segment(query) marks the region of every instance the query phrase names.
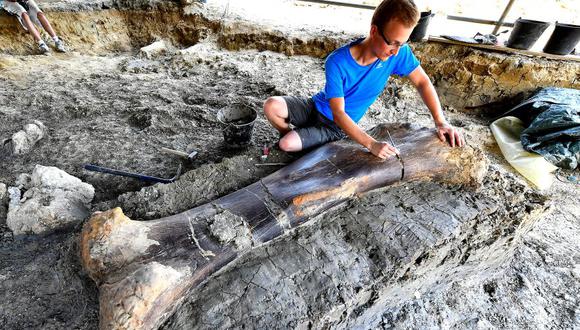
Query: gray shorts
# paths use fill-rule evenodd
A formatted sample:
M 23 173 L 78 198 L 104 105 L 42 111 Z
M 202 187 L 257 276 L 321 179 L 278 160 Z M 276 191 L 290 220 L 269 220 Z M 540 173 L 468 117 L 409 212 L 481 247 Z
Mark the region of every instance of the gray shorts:
M 33 23 L 40 27 L 42 25 L 38 19 L 38 13 L 42 12 L 34 0 L 20 0 L 16 2 L 12 2 L 7 0 L 3 0 L 2 3 L 2 9 L 13 15 L 17 16 L 18 20 L 25 30 L 27 30 L 26 26 L 22 23 L 22 14 L 27 13 Z
M 346 134 L 332 121 L 327 118 L 318 111 L 312 98 L 308 98 L 291 96 L 282 96 L 286 102 L 289 114 L 289 123 L 296 127 L 294 130 L 299 136 L 301 140 L 303 149 L 307 149 L 321 145 L 329 142 L 347 138 Z

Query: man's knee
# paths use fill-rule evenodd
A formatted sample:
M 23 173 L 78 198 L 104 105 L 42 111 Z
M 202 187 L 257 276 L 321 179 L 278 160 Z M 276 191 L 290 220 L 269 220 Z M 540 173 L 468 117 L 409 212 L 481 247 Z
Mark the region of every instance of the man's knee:
M 286 152 L 294 152 L 302 150 L 302 143 L 300 138 L 298 134 L 294 131 L 291 131 L 287 134 L 281 139 L 280 140 L 278 144 L 280 149 Z
M 286 108 L 286 104 L 283 98 L 278 96 L 273 96 L 275 97 L 269 97 L 264 103 L 264 112 L 267 117 L 271 118 L 276 116 L 277 117 L 284 117 L 284 113 Z
M 282 151 L 288 152 L 299 151 L 294 149 L 296 149 L 296 143 L 290 139 L 288 139 L 282 138 L 278 143 L 279 147 Z

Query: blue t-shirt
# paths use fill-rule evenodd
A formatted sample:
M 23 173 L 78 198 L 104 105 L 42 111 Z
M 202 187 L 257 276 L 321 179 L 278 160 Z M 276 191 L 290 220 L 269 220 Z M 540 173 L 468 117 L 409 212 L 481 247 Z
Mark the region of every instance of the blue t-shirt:
M 369 106 L 373 103 L 383 90 L 390 75 L 395 74 L 402 76 L 406 76 L 416 69 L 420 64 L 408 45 L 401 47 L 397 55 L 393 55 L 384 61 L 378 59 L 370 65 L 362 66 L 355 61 L 350 52 L 350 47 L 362 41 L 362 38 L 334 50 L 326 59 L 325 65 L 326 87 L 312 98 L 319 112 L 329 119 L 333 120 L 332 111 L 329 104 L 330 98 L 343 97 L 345 102 L 345 111 L 354 122 L 358 122 L 366 112 Z

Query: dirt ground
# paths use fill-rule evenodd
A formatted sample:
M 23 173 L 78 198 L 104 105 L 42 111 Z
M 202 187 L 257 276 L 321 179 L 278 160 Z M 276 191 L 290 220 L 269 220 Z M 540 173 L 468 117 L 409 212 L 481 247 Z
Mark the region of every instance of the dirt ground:
M 444 107 L 451 123 L 462 128 L 470 145 L 484 150 L 491 163 L 488 177 L 477 191 L 428 183 L 373 192 L 323 216 L 311 225 L 250 254 L 191 297 L 182 309 L 166 323 L 165 328 L 293 327 L 380 328 L 514 328 L 525 327 L 568 328 L 580 327 L 580 197 L 577 186 L 556 180 L 549 191 L 537 192 L 504 161 L 488 127 L 490 117 L 452 106 Z M 78 52 L 48 56 L 0 55 L 0 142 L 10 137 L 24 125 L 39 119 L 49 131 L 27 155 L 0 154 L 0 182 L 12 187 L 21 173 L 31 173 L 35 165 L 55 166 L 95 186 L 92 212 L 119 206 L 133 219 L 153 219 L 181 212 L 248 185 L 276 170 L 276 167 L 255 167 L 263 145 L 275 142 L 278 134 L 269 126 L 261 111 L 262 102 L 270 95 L 312 95 L 324 85 L 323 58 L 253 50 L 224 50 L 215 36 L 209 36 L 192 47 L 176 44 L 164 54 L 150 58 L 133 50 L 97 55 Z M 98 326 L 98 289 L 83 271 L 78 260 L 78 233 L 81 227 L 45 236 L 14 236 L 6 225 L 7 198 L 0 204 L 0 324 L 9 329 L 92 329 Z M 413 122 L 429 126 L 432 120 L 417 94 L 403 79 L 394 79 L 360 124 L 366 129 L 382 122 Z M 240 101 L 252 105 L 258 112 L 252 146 L 234 151 L 224 143 L 216 112 Z M 185 165 L 181 179 L 174 183 L 152 185 L 130 179 L 84 171 L 83 164 L 93 164 L 162 177 L 173 177 L 180 161 L 159 151 L 160 147 L 199 152 L 193 163 Z M 411 232 L 411 223 L 422 221 L 412 207 L 438 213 L 448 224 L 430 228 L 430 233 L 407 242 L 407 255 L 392 256 L 388 251 L 403 249 L 380 241 L 391 235 L 384 229 L 398 221 Z M 288 155 L 275 150 L 269 161 L 290 161 L 302 155 Z M 297 265 L 301 272 L 280 271 L 278 264 Z M 236 286 L 238 278 L 259 284 Z M 229 301 L 223 292 L 238 292 Z M 331 280 L 320 275 L 321 269 L 329 273 Z M 309 288 L 308 283 L 317 283 L 316 290 Z M 288 313 L 291 306 L 301 307 Z

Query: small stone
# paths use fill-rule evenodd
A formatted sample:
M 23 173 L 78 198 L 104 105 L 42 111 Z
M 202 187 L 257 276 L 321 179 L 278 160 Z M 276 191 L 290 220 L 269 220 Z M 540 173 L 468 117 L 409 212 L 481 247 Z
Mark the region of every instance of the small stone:
M 17 155 L 25 154 L 29 152 L 37 142 L 43 138 L 46 132 L 46 128 L 42 122 L 35 120 L 33 123 L 25 125 L 21 131 L 14 133 L 11 139 L 12 147 L 12 152 Z
M 30 148 L 31 147 L 28 143 L 28 140 L 24 131 L 19 131 L 15 133 L 14 133 L 11 140 L 12 144 L 12 152 L 17 155 L 21 154 L 25 154 Z
M 9 207 L 11 207 L 20 205 L 21 193 L 20 189 L 16 187 L 9 187 L 8 190 L 9 199 L 10 199 L 9 203 Z
M 140 49 L 140 54 L 145 57 L 149 59 L 163 55 L 167 54 L 169 49 L 168 50 L 168 46 L 165 41 L 161 40 L 153 43 Z
M 7 191 L 7 187 L 6 184 L 0 182 L 0 201 L 3 200 L 6 195 Z
M 27 190 L 30 186 L 31 180 L 31 175 L 26 173 L 21 173 L 17 178 L 15 182 L 15 186 L 19 188 L 19 189 L 23 189 Z

